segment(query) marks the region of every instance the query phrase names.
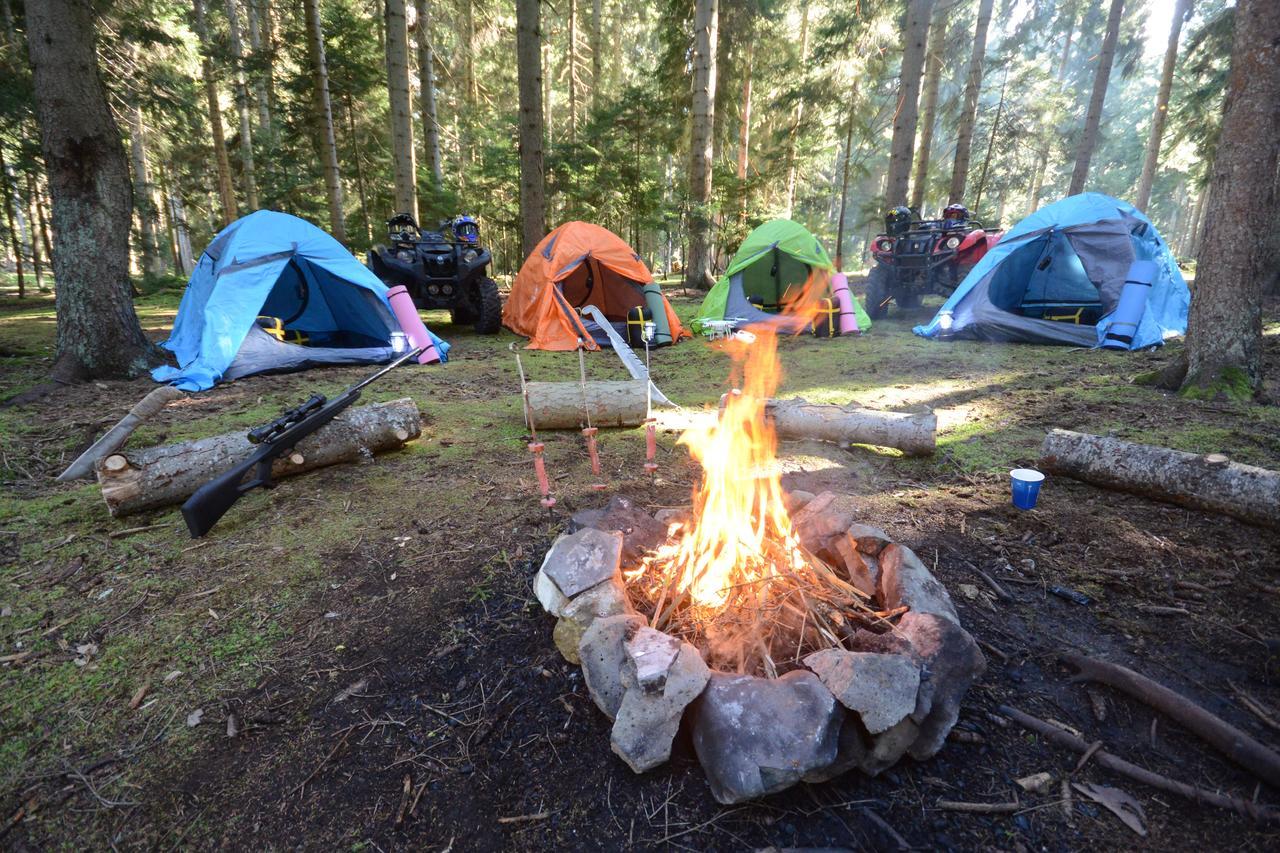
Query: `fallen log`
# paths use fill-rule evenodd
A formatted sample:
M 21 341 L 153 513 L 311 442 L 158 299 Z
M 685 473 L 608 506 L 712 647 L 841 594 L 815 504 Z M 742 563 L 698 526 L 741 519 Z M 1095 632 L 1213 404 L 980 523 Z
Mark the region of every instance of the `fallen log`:
M 1091 681 L 1114 687 L 1169 717 L 1213 746 L 1234 762 L 1269 784 L 1280 788 L 1280 755 L 1244 732 L 1174 691 L 1126 667 L 1077 654 L 1063 654 L 1060 659 L 1078 671 L 1072 682 Z
M 243 430 L 207 438 L 113 454 L 98 461 L 94 469 L 110 514 L 116 517 L 182 502 L 204 483 L 250 455 L 255 446 L 249 442 Z M 300 443 L 291 453 L 280 457 L 272 468 L 272 476 L 277 479 L 344 462 L 358 461 L 400 446 L 421 435 L 421 417 L 415 402 L 408 398 L 349 409 Z
M 591 427 L 630 427 L 642 425 L 649 415 L 645 380 L 589 381 L 585 384 L 586 409 L 590 414 Z M 575 429 L 588 426 L 584 411 L 584 390 L 581 382 L 531 382 L 525 385 L 529 411 L 534 429 Z
M 1193 508 L 1225 514 L 1253 524 L 1280 529 L 1280 472 L 1232 462 L 1220 454 L 1199 455 L 1106 437 L 1055 429 L 1045 437 L 1040 454 L 1040 466 L 1047 471 L 1091 483 Z
M 1099 749 L 1093 752 L 1093 760 L 1116 773 L 1147 785 L 1188 798 L 1194 801 L 1229 810 L 1263 823 L 1280 823 L 1280 810 L 1258 805 L 1250 801 L 1225 795 L 1183 783 L 1145 769 Z M 1082 754 L 1091 750 L 1091 744 L 1062 729 L 1010 706 L 1002 705 L 997 708 L 998 712 L 1012 719 L 1020 725 L 1043 736 L 1052 743 Z
M 164 385 L 152 390 L 109 430 L 67 467 L 57 478 L 60 483 L 93 476 L 94 462 L 113 453 L 124 444 L 140 424 L 162 410 L 169 402 L 187 396 L 174 386 Z
M 766 414 L 772 419 L 779 437 L 786 439 L 815 439 L 838 443 L 855 443 L 900 449 L 908 455 L 929 455 L 935 451 L 937 417 L 932 411 L 921 413 L 902 413 L 873 410 L 852 405 L 844 406 L 811 404 L 801 398 L 781 400 L 769 400 L 766 405 Z

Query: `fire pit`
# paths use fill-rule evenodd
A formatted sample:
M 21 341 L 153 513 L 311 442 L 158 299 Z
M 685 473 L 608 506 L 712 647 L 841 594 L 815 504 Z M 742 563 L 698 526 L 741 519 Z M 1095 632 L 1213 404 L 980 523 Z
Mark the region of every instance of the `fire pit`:
M 986 667 L 983 656 L 960 622 L 945 589 L 909 548 L 894 542 L 880 529 L 859 522 L 850 496 L 783 492 L 776 463 L 776 440 L 763 412 L 779 376 L 774 339 L 764 335 L 733 353 L 741 391 L 727 395 L 716 423 L 681 436 L 703 471 L 690 509 L 655 519 L 616 497 L 605 509 L 575 515 L 577 531 L 555 541 L 535 579 L 535 592 L 546 610 L 558 618 L 553 639 L 568 661 L 581 664 L 588 689 L 597 706 L 613 721 L 611 748 L 637 773 L 665 763 L 682 720 L 688 717 L 693 743 L 717 801 L 728 804 L 753 799 L 804 781 L 824 781 L 854 768 L 876 775 L 906 755 L 925 760 L 938 752 L 957 719 L 961 697 Z

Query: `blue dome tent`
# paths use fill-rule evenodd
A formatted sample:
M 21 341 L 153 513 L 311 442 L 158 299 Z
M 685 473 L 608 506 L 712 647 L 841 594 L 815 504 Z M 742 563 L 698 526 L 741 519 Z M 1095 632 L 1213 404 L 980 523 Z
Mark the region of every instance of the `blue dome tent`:
M 321 365 L 385 363 L 409 346 L 392 311 L 382 282 L 330 235 L 306 221 L 284 213 L 262 210 L 238 219 L 219 232 L 201 256 L 184 293 L 170 338 L 161 345 L 176 354 L 179 367 L 162 366 L 151 371 L 154 379 L 190 391 L 206 390 L 219 382 L 260 373 L 299 370 Z M 449 345 L 431 334 L 443 359 Z
M 1174 258 L 1150 221 L 1130 204 L 1099 193 L 1083 193 L 1048 205 L 1019 222 L 977 263 L 929 323 L 913 328 L 916 335 L 941 340 L 961 339 L 1067 345 L 1094 347 L 1102 344 L 1113 319 L 1132 263 L 1149 260 L 1154 266 L 1149 296 L 1128 345 L 1133 350 L 1161 344 L 1166 338 L 1185 332 L 1191 295 Z

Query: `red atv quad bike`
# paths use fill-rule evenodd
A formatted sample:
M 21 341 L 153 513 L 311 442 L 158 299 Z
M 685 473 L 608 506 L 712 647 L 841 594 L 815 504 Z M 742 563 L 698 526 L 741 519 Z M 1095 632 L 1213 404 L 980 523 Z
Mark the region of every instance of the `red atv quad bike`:
M 1002 236 L 1002 232 L 987 232 L 977 220 L 970 219 L 968 210 L 961 205 L 949 205 L 939 220 L 919 220 L 907 206 L 890 209 L 885 218 L 885 232 L 872 241 L 871 248 L 875 263 L 867 278 L 866 310 L 872 320 L 886 316 L 889 302 L 896 302 L 902 309 L 918 308 L 924 295 L 935 293 L 948 297 L 970 270 Z

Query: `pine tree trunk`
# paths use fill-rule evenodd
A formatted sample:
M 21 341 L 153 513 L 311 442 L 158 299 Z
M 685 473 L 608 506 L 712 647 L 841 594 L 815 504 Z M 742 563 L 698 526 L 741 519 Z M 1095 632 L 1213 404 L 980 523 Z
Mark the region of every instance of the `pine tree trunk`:
M 0 191 L 4 197 L 4 209 L 8 233 L 13 250 L 18 287 L 18 298 L 25 298 L 25 275 L 23 249 L 16 225 L 16 217 L 14 205 L 14 193 L 10 183 L 10 176 L 7 162 L 3 153 L 3 147 L 0 145 Z
M 37 182 L 36 194 L 33 198 L 36 219 L 38 226 L 39 235 L 44 251 L 44 256 L 49 262 L 50 267 L 52 270 L 52 251 L 47 218 L 45 214 L 45 206 L 44 199 Z
M 1186 349 L 1188 368 L 1183 387 L 1187 393 L 1220 393 L 1240 397 L 1259 388 L 1262 377 L 1261 317 L 1262 285 L 1270 249 L 1260 237 L 1273 230 L 1279 209 L 1275 178 L 1280 158 L 1280 42 L 1280 4 L 1270 0 L 1238 0 L 1230 72 L 1220 135 L 1214 158 L 1205 218 L 1207 225 L 1196 278 L 1196 298 L 1192 300 Z
M 420 108 L 423 130 L 425 159 L 429 167 L 434 187 L 438 190 L 443 183 L 436 101 L 436 88 L 432 39 L 430 0 L 415 0 L 418 20 L 416 32 L 420 87 Z
M 851 96 L 848 100 L 849 110 L 845 129 L 844 154 L 841 172 L 839 211 L 837 219 L 837 229 L 836 250 L 834 262 L 837 271 L 843 271 L 844 251 L 843 253 L 848 193 L 848 186 L 854 126 L 857 107 L 857 99 Z
M 948 198 L 949 203 L 962 204 L 967 182 L 974 126 L 983 77 L 987 36 L 992 12 L 993 0 L 980 0 L 974 34 L 974 43 L 970 60 L 963 104 L 958 123 L 956 149 Z
M 32 228 L 31 245 L 33 268 L 37 289 L 41 291 L 45 290 L 43 279 L 43 257 L 41 251 L 41 241 L 43 226 L 39 212 L 39 204 L 35 178 L 33 172 L 27 172 L 26 179 L 28 206 L 31 212 L 29 219 Z
M 271 7 L 271 0 L 251 0 L 254 4 L 257 11 L 257 18 L 261 29 L 263 70 L 262 75 L 265 85 L 269 111 L 274 109 L 277 102 L 274 84 L 274 64 L 276 55 L 275 36 Z
M 521 224 L 521 258 L 527 257 L 546 233 L 545 193 L 543 151 L 543 78 L 540 9 L 539 0 L 516 0 L 519 107 L 520 202 Z
M 567 59 L 568 69 L 569 101 L 569 127 L 568 132 L 570 144 L 574 144 L 576 140 L 577 124 L 578 85 L 577 74 L 578 55 L 577 34 L 577 9 L 576 0 L 568 0 L 568 55 Z
M 696 0 L 694 27 L 692 118 L 689 177 L 690 204 L 688 229 L 689 245 L 685 274 L 686 288 L 707 289 L 706 279 L 711 267 L 710 236 L 711 215 L 708 207 L 711 200 L 714 114 L 716 82 L 716 60 L 718 29 L 718 0 Z
M 1043 182 L 1047 166 L 1047 152 L 1042 149 L 1038 156 L 1034 170 L 1032 183 L 1024 216 L 1029 215 L 1038 209 L 1039 201 L 1043 187 Z
M 913 157 L 917 125 L 919 95 L 933 0 L 909 0 L 905 18 L 899 92 L 890 147 L 890 158 L 886 191 L 886 204 L 891 205 L 903 204 L 908 198 L 908 187 Z
M 235 89 L 240 131 L 240 155 L 245 196 L 248 207 L 252 210 L 260 209 L 254 160 L 250 105 L 244 65 L 244 57 L 240 35 L 237 0 L 224 0 L 228 19 L 230 45 L 234 69 L 233 80 Z
M 237 205 L 233 186 L 222 118 L 212 60 L 212 46 L 208 33 L 204 0 L 193 0 L 196 33 L 201 44 L 202 69 L 201 73 L 204 83 L 217 175 L 217 181 L 222 212 L 221 225 L 225 227 L 237 218 Z
M 1177 59 L 1180 33 L 1183 22 L 1190 11 L 1192 0 L 1178 0 L 1173 16 L 1155 108 L 1152 118 L 1142 171 L 1133 204 L 1140 210 L 1146 211 L 1148 205 L 1157 167 Z
M 314 119 L 320 146 L 332 236 L 341 243 L 346 244 L 347 240 L 342 188 L 336 144 L 323 31 L 320 17 L 319 0 L 304 0 L 304 14 L 307 33 L 308 59 L 311 67 Z
M 1184 253 L 1188 258 L 1195 259 L 1198 255 L 1205 224 L 1205 219 L 1204 215 L 1208 193 L 1207 189 L 1201 189 L 1198 194 L 1194 217 L 1191 237 Z
M 591 100 L 593 114 L 600 109 L 603 90 L 603 82 L 601 78 L 602 68 L 602 0 L 592 0 L 592 11 L 589 49 L 591 53 L 592 81 Z
M 1097 143 L 1105 97 L 1114 60 L 1124 4 L 1124 0 L 1112 0 L 1105 34 L 1100 53 L 1084 127 L 1076 153 L 1075 163 L 1068 194 L 1073 195 L 1083 192 L 1087 181 L 1091 158 Z
M 935 16 L 930 26 L 927 44 L 927 54 L 921 98 L 919 128 L 919 141 L 914 178 L 912 182 L 910 206 L 917 210 L 922 209 L 927 184 L 941 75 L 946 32 L 945 15 L 935 10 Z
M 11 49 L 17 49 L 19 45 L 12 6 L 12 0 L 0 0 L 3 8 L 5 47 Z
M 26 20 L 36 113 L 41 128 L 41 147 L 53 202 L 52 223 L 57 247 L 52 258 L 56 284 L 57 348 L 53 377 L 65 381 L 87 378 L 136 376 L 158 359 L 158 351 L 144 335 L 133 307 L 128 272 L 131 205 L 128 163 L 98 70 L 94 41 L 95 25 L 90 4 L 73 0 L 44 0 L 26 5 Z
M 154 188 L 150 179 L 146 153 L 146 133 L 141 108 L 136 101 L 129 105 L 130 135 L 130 148 L 132 163 L 134 204 L 139 221 L 144 271 L 150 275 L 157 276 L 165 273 L 165 265 L 160 253 L 158 234 L 159 228 L 157 207 L 154 200 Z
M 474 0 L 462 0 L 464 8 L 463 30 L 462 37 L 463 44 L 462 48 L 464 64 L 463 83 L 467 107 L 471 108 L 475 106 L 478 100 L 478 87 L 474 68 L 475 46 Z
M 178 264 L 183 274 L 189 276 L 193 272 L 195 265 L 185 207 L 180 188 L 175 186 L 171 188 L 168 196 L 171 222 L 174 230 Z
M 997 109 L 993 118 L 992 125 L 989 133 L 988 144 L 980 172 L 977 188 L 977 192 L 972 205 L 976 211 L 980 208 L 982 197 L 985 192 L 990 163 L 994 152 L 1005 104 L 1005 97 L 1007 89 L 1008 73 L 1006 69 L 1002 83 Z
M 349 92 L 346 96 L 345 110 L 348 120 L 349 144 L 351 151 L 351 157 L 356 167 L 356 183 L 361 212 L 365 225 L 367 241 L 369 245 L 373 245 L 373 236 L 372 223 L 368 205 L 366 181 L 357 136 L 351 97 Z
M 754 38 L 749 35 L 745 51 L 744 66 L 744 76 L 738 149 L 737 172 L 741 195 L 739 214 L 739 221 L 745 225 L 747 214 L 747 195 L 746 184 L 749 162 L 749 152 L 751 133 L 752 81 L 754 50 Z
M 417 219 L 418 213 L 416 194 L 416 166 L 412 126 L 408 60 L 408 41 L 405 0 L 385 0 L 386 42 L 386 61 L 391 121 L 394 186 L 394 202 L 396 211 L 408 213 Z
M 254 99 L 256 104 L 260 129 L 264 136 L 269 139 L 273 137 L 269 96 L 264 71 L 260 69 L 253 74 Z M 261 62 L 265 69 L 262 28 L 260 21 L 261 15 L 258 0 L 247 0 L 246 9 L 251 51 L 256 64 Z
M 799 128 L 803 120 L 805 105 L 803 95 L 798 101 L 788 134 L 785 158 L 786 177 L 786 199 L 783 218 L 791 218 L 794 209 L 797 185 L 796 147 Z M 803 0 L 800 39 L 800 66 L 802 74 L 807 74 L 809 37 L 809 21 L 810 5 L 808 0 Z

